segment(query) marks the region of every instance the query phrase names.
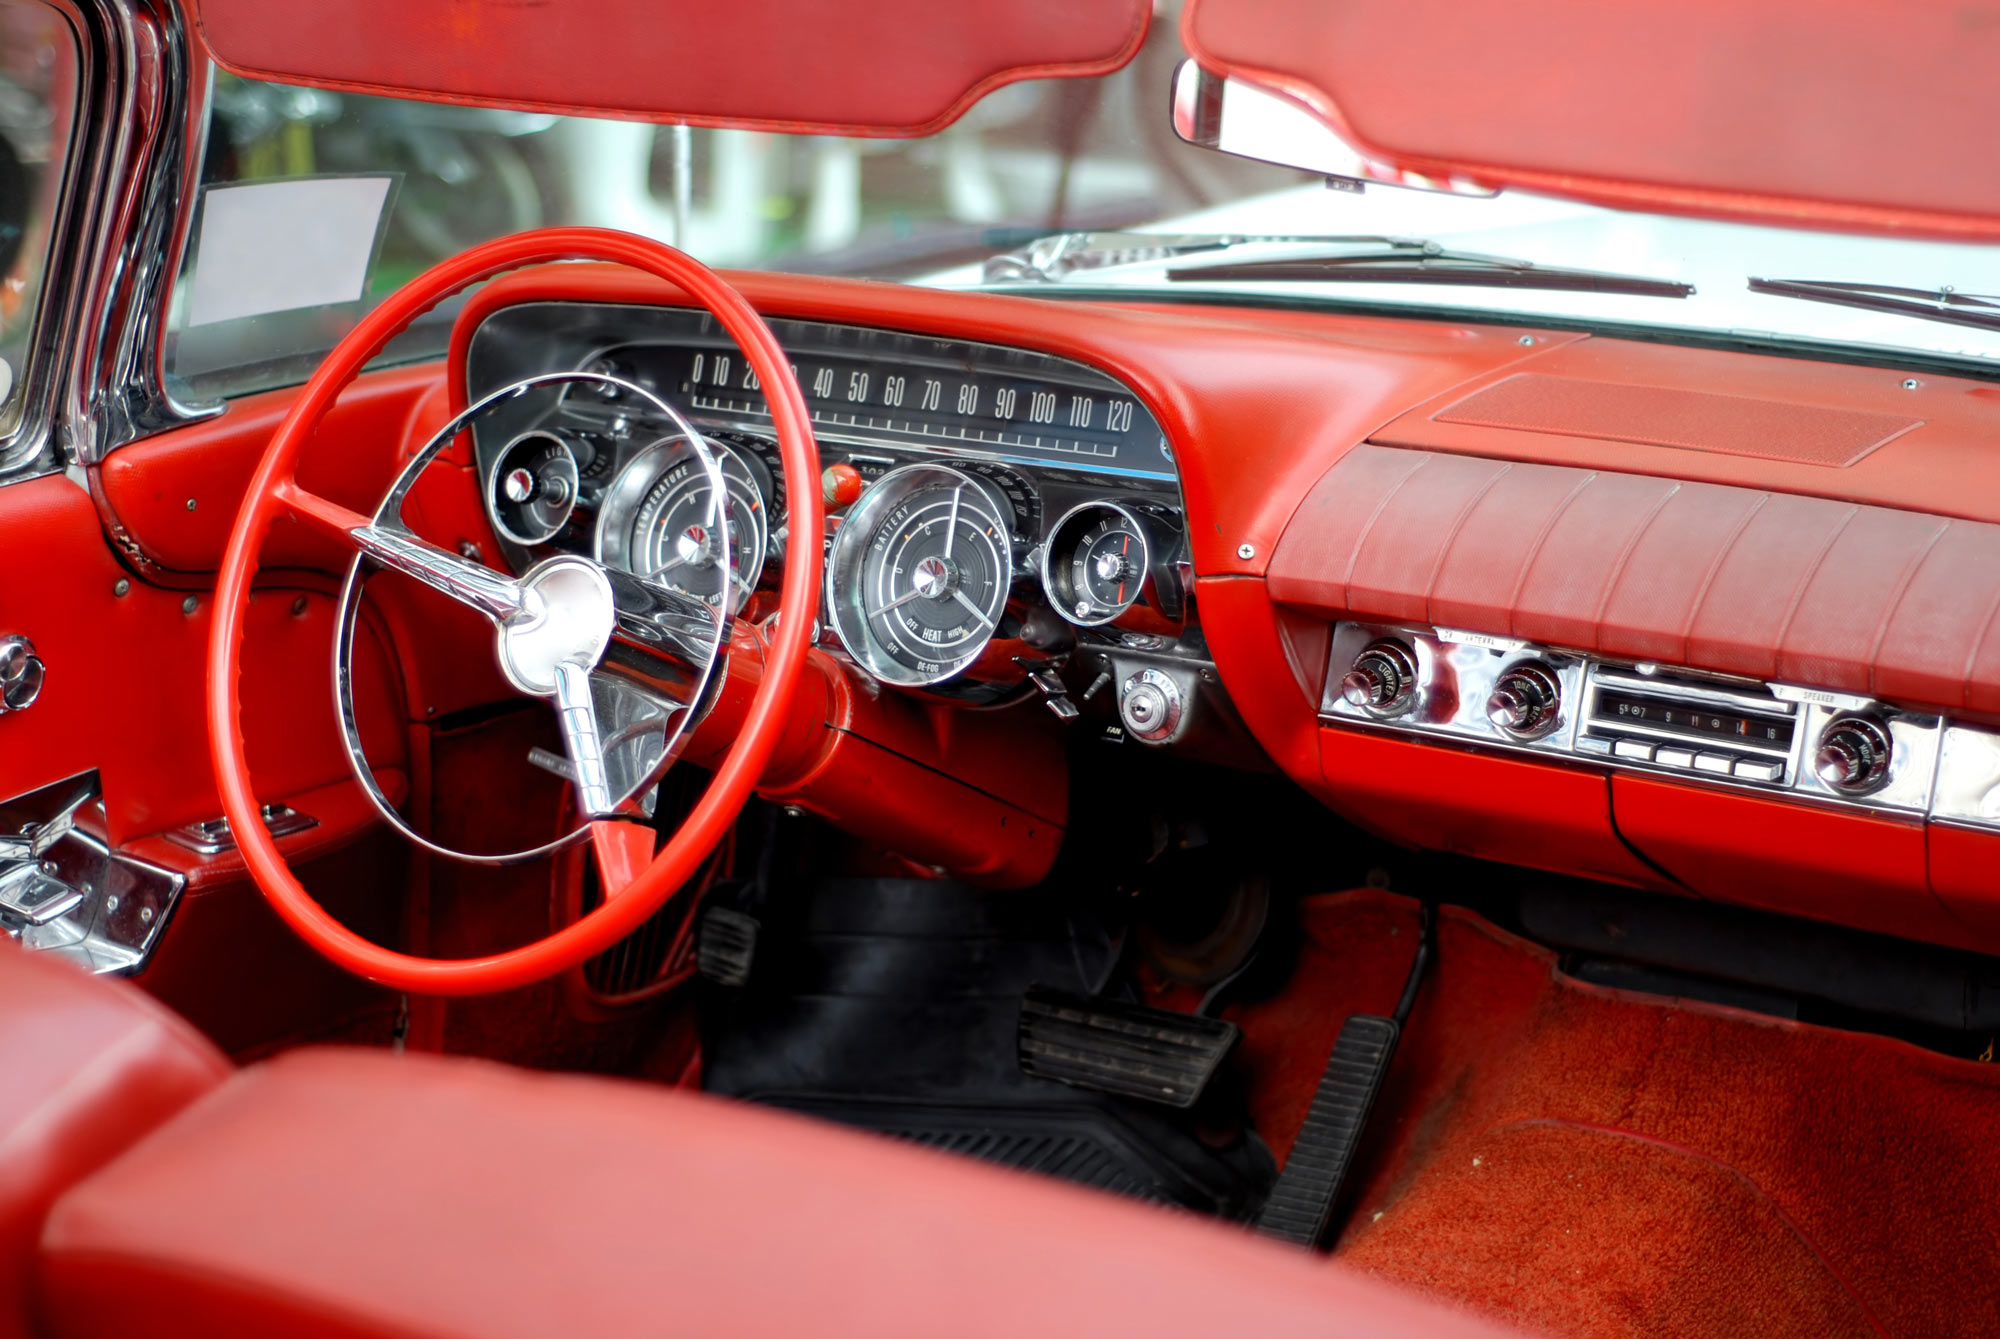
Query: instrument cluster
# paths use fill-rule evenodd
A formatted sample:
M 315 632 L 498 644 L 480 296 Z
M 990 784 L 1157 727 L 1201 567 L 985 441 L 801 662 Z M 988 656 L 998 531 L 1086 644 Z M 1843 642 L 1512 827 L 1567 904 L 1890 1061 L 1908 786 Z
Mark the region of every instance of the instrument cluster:
M 772 322 L 807 398 L 821 450 L 827 575 L 819 617 L 851 660 L 882 682 L 980 700 L 1011 692 L 1039 668 L 1084 644 L 1169 652 L 1187 629 L 1187 555 L 1178 480 L 1163 432 L 1134 394 L 1096 369 L 1031 351 L 862 328 L 783 320 Z M 474 428 L 488 513 L 518 568 L 549 551 L 577 552 L 754 619 L 773 613 L 783 554 L 792 542 L 782 471 L 763 390 L 730 339 L 702 312 L 586 304 L 536 304 L 495 314 L 475 336 L 469 361 L 474 394 L 550 369 L 550 345 L 578 377 L 559 392 Z M 657 412 L 662 401 L 680 414 L 679 424 Z

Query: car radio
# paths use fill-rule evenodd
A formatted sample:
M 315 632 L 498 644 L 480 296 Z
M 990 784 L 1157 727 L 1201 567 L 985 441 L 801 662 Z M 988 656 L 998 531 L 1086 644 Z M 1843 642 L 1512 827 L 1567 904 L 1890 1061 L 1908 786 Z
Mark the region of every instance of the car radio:
M 1637 771 L 1672 774 L 1700 782 L 1985 826 L 2000 826 L 2000 734 L 1849 694 L 1639 662 L 1619 661 L 1487 634 L 1428 627 L 1341 622 L 1335 626 L 1320 713 L 1321 721 Z

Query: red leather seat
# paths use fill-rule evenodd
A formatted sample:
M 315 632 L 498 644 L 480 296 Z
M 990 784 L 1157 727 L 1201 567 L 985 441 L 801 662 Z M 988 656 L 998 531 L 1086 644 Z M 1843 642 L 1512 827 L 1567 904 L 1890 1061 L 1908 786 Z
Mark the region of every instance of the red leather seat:
M 1491 1336 L 1498 1332 L 1312 1256 L 1222 1226 L 763 1109 L 627 1082 L 532 1073 L 479 1062 L 319 1049 L 246 1070 L 64 1196 L 46 1224 L 38 1263 L 47 1325 L 54 1335 L 542 1336 L 715 1335 L 1072 1335 Z
M 51 1204 L 62 1191 L 121 1153 L 144 1134 L 228 1077 L 229 1062 L 192 1028 L 128 984 L 88 977 L 66 962 L 26 953 L 0 940 L 0 1339 L 32 1333 L 28 1310 L 36 1240 Z

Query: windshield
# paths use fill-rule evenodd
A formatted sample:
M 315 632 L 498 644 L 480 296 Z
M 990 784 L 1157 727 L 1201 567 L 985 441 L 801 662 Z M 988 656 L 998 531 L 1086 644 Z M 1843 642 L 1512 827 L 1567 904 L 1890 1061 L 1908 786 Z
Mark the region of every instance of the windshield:
M 246 81 L 217 73 L 200 202 L 169 336 L 168 370 L 188 399 L 208 399 L 299 381 L 370 306 L 429 265 L 485 239 L 543 225 L 578 223 L 622 228 L 678 244 L 709 264 L 1027 291 L 1145 289 L 1170 297 L 1246 295 L 1301 303 L 1684 331 L 1693 336 L 1863 346 L 1898 357 L 2000 359 L 2000 332 L 1750 290 L 1750 279 L 1880 283 L 1930 292 L 2000 294 L 2000 248 L 1804 232 L 1625 213 L 1529 195 L 1460 196 L 1369 183 L 1365 189 L 1329 189 L 1325 178 L 1181 143 L 1172 130 L 1168 93 L 1181 52 L 1172 13 L 1161 15 L 1136 61 L 1112 77 L 1023 83 L 993 92 L 941 134 L 909 141 L 715 131 L 400 101 Z M 1127 255 L 1049 275 L 985 263 L 1051 234 L 1082 230 L 1229 235 L 1230 244 L 1208 255 Z M 1311 265 L 1259 270 L 1258 262 L 1316 255 L 1322 238 L 1418 240 L 1448 254 L 1411 282 L 1410 266 L 1347 266 L 1314 279 Z M 341 209 L 245 210 L 241 186 L 306 183 L 339 194 Z M 391 346 L 390 361 L 438 355 L 456 307 L 447 305 Z M 1518 265 L 1619 276 L 1619 284 L 1525 284 Z M 318 283 L 293 283 L 317 246 L 329 254 Z M 1199 272 L 1226 260 L 1228 276 Z
M 1191 147 L 1176 139 L 1166 114 L 1167 88 L 1182 53 L 1171 20 L 1161 19 L 1134 62 L 1108 78 L 1029 81 L 996 90 L 940 134 L 916 139 L 870 139 L 708 130 L 460 107 L 259 83 L 216 72 L 203 184 L 169 336 L 167 368 L 185 397 L 207 398 L 300 381 L 367 308 L 430 265 L 483 240 L 543 225 L 586 224 L 624 229 L 679 245 L 710 265 L 911 280 L 1065 229 L 1128 228 L 1318 180 L 1306 174 Z M 370 255 L 365 284 L 353 300 L 243 315 L 244 305 L 190 300 L 232 267 L 256 269 L 240 245 L 202 246 L 217 193 L 235 186 L 354 174 L 392 177 L 380 235 L 357 239 Z M 452 309 L 447 307 L 394 348 L 396 357 L 432 356 L 441 350 Z M 268 229 L 262 242 L 296 261 L 297 231 Z

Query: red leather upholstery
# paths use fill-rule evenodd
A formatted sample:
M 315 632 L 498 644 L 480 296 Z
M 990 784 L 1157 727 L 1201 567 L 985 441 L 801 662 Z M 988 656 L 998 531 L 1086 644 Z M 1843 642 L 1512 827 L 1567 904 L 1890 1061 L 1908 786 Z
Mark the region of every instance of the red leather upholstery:
M 105 1164 L 149 1130 L 222 1081 L 231 1069 L 223 1056 L 185 1024 L 130 985 L 87 977 L 74 967 L 0 942 L 0 1339 L 32 1333 L 26 1311 L 36 1238 L 51 1203 L 63 1190 Z
M 785 1115 L 639 1084 L 521 1072 L 477 1062 L 321 1050 L 294 1054 L 241 1075 L 64 1199 L 44 1233 L 40 1269 L 52 1334 L 395 1336 L 706 1335 L 1024 1335 L 1493 1336 L 1497 1331 L 1298 1252 L 1188 1218 Z
M 1656 660 L 1951 708 L 2000 712 L 1999 525 L 1729 486 L 1363 445 L 1343 456 L 1307 496 L 1272 558 L 1267 579 L 1273 600 L 1317 613 L 1433 623 L 1642 660 Z

